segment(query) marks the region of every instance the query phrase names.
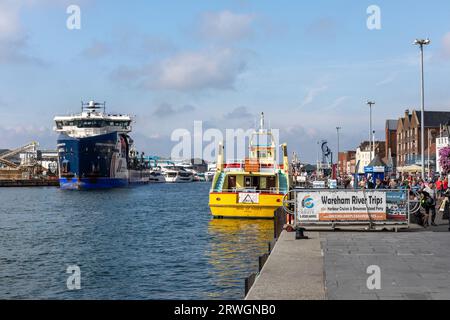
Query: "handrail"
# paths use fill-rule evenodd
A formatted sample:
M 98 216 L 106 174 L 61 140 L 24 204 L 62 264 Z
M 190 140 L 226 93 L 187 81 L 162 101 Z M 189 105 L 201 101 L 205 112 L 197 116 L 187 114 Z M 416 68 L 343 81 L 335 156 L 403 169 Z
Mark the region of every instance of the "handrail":
M 277 188 L 266 189 L 262 190 L 256 190 L 256 188 L 243 188 L 241 189 L 237 188 L 234 188 L 230 189 L 223 189 L 222 188 L 221 193 L 259 193 L 259 194 L 263 193 L 276 194 L 280 194 L 280 193 Z

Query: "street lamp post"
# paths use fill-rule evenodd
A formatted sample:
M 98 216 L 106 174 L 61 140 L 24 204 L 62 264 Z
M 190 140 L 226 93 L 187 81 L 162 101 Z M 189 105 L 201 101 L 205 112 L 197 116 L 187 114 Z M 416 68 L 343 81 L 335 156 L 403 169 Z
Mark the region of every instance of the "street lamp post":
M 340 150 L 340 129 L 341 131 L 342 127 L 336 127 L 337 133 L 337 166 L 337 177 L 339 180 L 340 172 L 340 156 L 339 158 Z
M 425 45 L 428 45 L 432 42 L 428 39 L 416 39 L 413 44 L 420 46 L 421 60 L 421 160 L 422 178 L 425 182 L 425 154 L 424 156 L 425 150 L 425 128 L 424 117 L 425 105 L 424 82 L 424 49 L 423 49 Z
M 373 150 L 371 149 L 375 146 L 372 146 L 373 133 L 372 126 L 372 106 L 375 105 L 375 102 L 371 101 L 367 101 L 367 105 L 369 105 L 370 113 L 370 130 L 369 137 L 370 155 L 370 161 L 374 160 L 373 159 L 373 155 L 372 154 Z
M 432 178 L 431 177 L 430 166 L 430 148 L 431 142 L 430 131 L 428 131 L 428 152 L 427 159 L 428 157 L 427 165 L 428 175 L 428 179 Z

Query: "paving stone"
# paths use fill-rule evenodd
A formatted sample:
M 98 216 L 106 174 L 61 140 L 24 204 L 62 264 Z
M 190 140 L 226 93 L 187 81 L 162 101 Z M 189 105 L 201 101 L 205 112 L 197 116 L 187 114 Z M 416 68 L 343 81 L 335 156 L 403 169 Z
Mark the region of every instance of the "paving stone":
M 320 233 L 326 240 L 321 242 L 324 252 L 324 264 L 326 281 L 331 280 L 327 293 L 328 299 L 361 299 L 360 295 L 365 294 L 371 296 L 375 294 L 377 298 L 391 300 L 396 299 L 450 299 L 450 239 L 449 234 L 427 232 L 387 233 L 332 233 Z M 381 269 L 381 290 L 374 293 L 368 290 L 365 283 L 369 276 L 365 272 L 368 265 L 378 265 Z M 345 237 L 345 242 L 339 239 Z M 354 256 L 360 261 L 355 261 Z

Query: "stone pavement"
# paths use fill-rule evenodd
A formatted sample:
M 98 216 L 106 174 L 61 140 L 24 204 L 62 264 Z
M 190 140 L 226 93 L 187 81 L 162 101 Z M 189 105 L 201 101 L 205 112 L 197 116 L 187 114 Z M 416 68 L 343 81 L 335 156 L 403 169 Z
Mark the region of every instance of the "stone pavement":
M 309 240 L 295 240 L 295 234 L 283 232 L 273 251 L 246 298 L 252 300 L 285 299 L 289 300 L 304 299 L 358 300 L 371 300 L 386 299 L 391 300 L 450 299 L 450 233 L 446 224 L 441 226 L 425 229 L 416 226 L 406 232 L 308 232 Z M 367 272 L 370 266 L 379 266 L 381 289 L 370 290 L 367 285 L 367 280 L 373 274 Z
M 346 232 L 328 233 L 321 233 L 321 239 L 324 256 L 325 285 L 328 299 L 367 299 L 371 300 L 382 299 L 450 299 L 450 232 L 426 232 L 384 233 L 350 233 Z M 369 290 L 367 286 L 367 280 L 371 274 L 367 274 L 367 268 L 374 265 L 380 268 L 381 289 Z
M 322 250 L 321 252 L 319 233 L 310 233 L 310 240 L 300 243 L 295 238 L 295 233 L 291 233 L 283 232 L 280 237 L 267 261 L 245 299 L 252 300 L 321 300 L 325 299 L 325 295 Z

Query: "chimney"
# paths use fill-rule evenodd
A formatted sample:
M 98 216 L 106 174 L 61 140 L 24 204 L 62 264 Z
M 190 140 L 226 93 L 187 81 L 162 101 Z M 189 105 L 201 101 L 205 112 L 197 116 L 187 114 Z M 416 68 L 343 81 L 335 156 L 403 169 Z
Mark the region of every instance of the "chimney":
M 411 110 L 407 109 L 405 111 L 405 118 L 408 118 L 410 113 L 410 111 Z

